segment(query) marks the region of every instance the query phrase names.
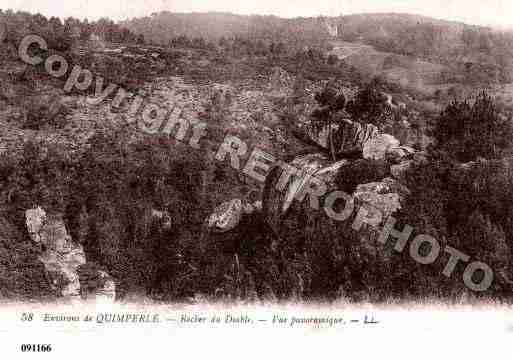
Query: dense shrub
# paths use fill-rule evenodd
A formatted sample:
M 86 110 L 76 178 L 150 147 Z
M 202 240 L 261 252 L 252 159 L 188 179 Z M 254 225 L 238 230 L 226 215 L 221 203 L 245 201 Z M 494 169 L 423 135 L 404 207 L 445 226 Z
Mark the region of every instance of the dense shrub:
M 355 120 L 364 123 L 370 123 L 378 126 L 383 124 L 385 121 L 393 115 L 391 109 L 387 103 L 387 97 L 383 94 L 381 85 L 379 81 L 373 80 L 361 88 L 358 92 L 354 100 L 350 101 L 347 105 L 347 110 Z
M 493 99 L 483 92 L 476 99 L 474 103 L 467 101 L 462 102 L 455 100 L 440 114 L 433 134 L 438 143 L 438 147 L 450 153 L 455 159 L 465 162 L 481 157 L 492 159 L 502 157 L 505 151 L 511 144 L 513 137 L 513 124 L 511 118 L 507 118 L 498 111 Z

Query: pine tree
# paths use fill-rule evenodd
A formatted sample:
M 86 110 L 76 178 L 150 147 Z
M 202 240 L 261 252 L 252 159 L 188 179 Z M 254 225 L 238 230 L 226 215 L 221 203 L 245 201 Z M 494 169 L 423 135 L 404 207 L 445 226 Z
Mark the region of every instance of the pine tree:
M 336 155 L 334 146 L 333 131 L 333 127 L 338 121 L 336 114 L 345 108 L 346 99 L 343 93 L 338 93 L 336 89 L 332 86 L 328 84 L 323 91 L 319 92 L 315 95 L 315 99 L 317 102 L 319 107 L 313 111 L 312 116 L 314 121 L 313 122 L 315 129 L 319 131 L 325 128 L 327 128 L 329 136 L 328 144 L 332 159 L 334 162 L 336 159 Z

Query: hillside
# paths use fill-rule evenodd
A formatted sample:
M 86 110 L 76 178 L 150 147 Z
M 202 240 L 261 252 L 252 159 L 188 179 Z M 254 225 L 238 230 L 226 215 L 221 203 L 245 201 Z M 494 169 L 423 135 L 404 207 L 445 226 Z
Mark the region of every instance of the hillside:
M 466 93 L 452 88 L 458 84 L 475 96 L 490 79 L 459 78 L 458 68 L 423 54 L 401 54 L 371 43 L 368 17 L 355 27 L 362 34 L 350 41 L 329 34 L 324 20 L 268 17 L 243 17 L 227 14 L 156 14 L 142 21 L 143 37 L 104 19 L 91 24 L 71 19 L 64 22 L 24 13 L 7 13 L 4 18 L 8 34 L 0 46 L 0 224 L 5 232 L 0 238 L 0 299 L 57 300 L 102 295 L 121 302 L 141 298 L 152 301 L 217 301 L 336 300 L 384 302 L 415 298 L 489 298 L 510 301 L 513 286 L 510 260 L 513 247 L 512 113 L 486 94 L 452 102 Z M 496 280 L 484 294 L 469 292 L 462 279 L 464 264 L 459 265 L 451 278 L 441 275 L 446 263 L 443 258 L 426 266 L 379 244 L 378 232 L 366 227 L 356 233 L 354 225 L 362 207 L 379 209 L 383 221 L 393 214 L 402 225 L 407 224 L 468 255 L 474 261 L 484 261 L 496 270 Z M 20 39 L 33 31 L 50 40 L 48 50 L 39 49 L 38 56 L 60 55 L 71 65 L 59 77 L 42 63 L 34 67 L 22 62 L 17 51 Z M 347 222 L 336 216 L 340 206 L 326 200 L 343 190 L 356 205 Z M 91 83 L 82 86 L 71 76 L 75 64 L 91 72 Z M 246 148 L 237 160 L 221 155 L 226 147 Z M 387 15 L 382 36 L 404 45 L 399 35 L 390 36 Z M 170 43 L 156 44 L 151 35 L 171 37 Z M 398 29 L 418 26 L 408 16 Z M 161 20 L 182 19 L 181 28 L 174 22 L 157 27 Z M 271 165 L 255 165 L 259 152 Z M 512 86 L 495 86 L 506 97 Z M 323 200 L 324 211 L 311 204 Z M 291 167 L 289 177 L 281 177 Z
M 513 34 L 488 28 L 441 20 L 416 15 L 402 14 L 367 14 L 331 17 L 285 19 L 274 16 L 245 16 L 226 13 L 201 13 L 179 14 L 163 12 L 153 14 L 149 17 L 134 19 L 121 24 L 136 33 L 144 35 L 146 39 L 162 44 L 170 44 L 175 38 L 184 37 L 191 39 L 200 38 L 215 43 L 224 38 L 240 38 L 251 41 L 259 41 L 268 46 L 272 43 L 285 43 L 291 48 L 302 48 L 306 46 L 327 46 L 331 40 L 343 40 L 347 42 L 357 42 L 372 46 L 379 51 L 415 58 L 446 67 L 438 75 L 446 79 L 441 82 L 475 83 L 510 83 L 513 79 Z M 338 29 L 337 37 L 329 33 L 326 24 L 330 24 Z

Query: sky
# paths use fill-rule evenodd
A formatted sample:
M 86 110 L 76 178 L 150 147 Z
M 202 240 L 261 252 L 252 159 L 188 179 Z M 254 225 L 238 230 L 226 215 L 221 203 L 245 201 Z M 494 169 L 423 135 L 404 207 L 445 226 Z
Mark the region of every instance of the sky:
M 470 24 L 485 25 L 507 28 L 513 28 L 513 0 L 507 0 L 254 0 L 248 1 L 238 0 L 68 0 L 61 2 L 53 0 L 0 0 L 0 9 L 24 10 L 35 13 L 39 12 L 46 16 L 58 16 L 62 18 L 70 16 L 81 18 L 97 19 L 104 16 L 117 20 L 150 15 L 151 13 L 165 10 L 175 12 L 193 12 L 216 11 L 230 12 L 238 14 L 270 14 L 283 17 L 314 16 L 321 15 L 334 16 L 358 13 L 385 12 L 413 13 L 442 19 L 462 21 Z

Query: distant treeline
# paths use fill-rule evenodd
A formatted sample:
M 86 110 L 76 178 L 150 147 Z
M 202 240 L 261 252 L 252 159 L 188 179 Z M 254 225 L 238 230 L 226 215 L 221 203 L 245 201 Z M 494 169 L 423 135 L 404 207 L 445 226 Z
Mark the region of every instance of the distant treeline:
M 47 18 L 40 14 L 33 14 L 26 12 L 14 12 L 11 10 L 4 11 L 0 8 L 0 23 L 6 28 L 6 36 L 4 40 L 16 44 L 25 36 L 29 34 L 36 34 L 45 38 L 50 48 L 63 51 L 68 49 L 72 45 L 74 40 L 86 41 L 91 39 L 91 35 L 96 35 L 99 39 L 111 42 L 134 43 L 144 43 L 144 36 L 141 34 L 137 35 L 127 29 L 107 18 L 102 18 L 95 22 L 90 22 L 86 19 L 82 20 L 70 17 L 65 19 L 63 23 L 59 17 L 53 17 Z
M 254 42 L 259 41 L 266 44 L 275 43 L 286 43 L 289 47 L 302 48 L 306 46 L 313 47 L 325 46 L 330 37 L 323 18 L 310 18 L 284 19 L 274 16 L 244 16 L 227 13 L 197 13 L 189 14 L 165 12 L 159 12 L 147 17 L 139 18 L 121 23 L 135 33 L 142 34 L 149 40 L 162 44 L 167 44 L 175 38 L 183 36 L 191 39 L 196 38 L 202 38 L 208 42 L 216 42 L 224 38 L 238 38 Z

